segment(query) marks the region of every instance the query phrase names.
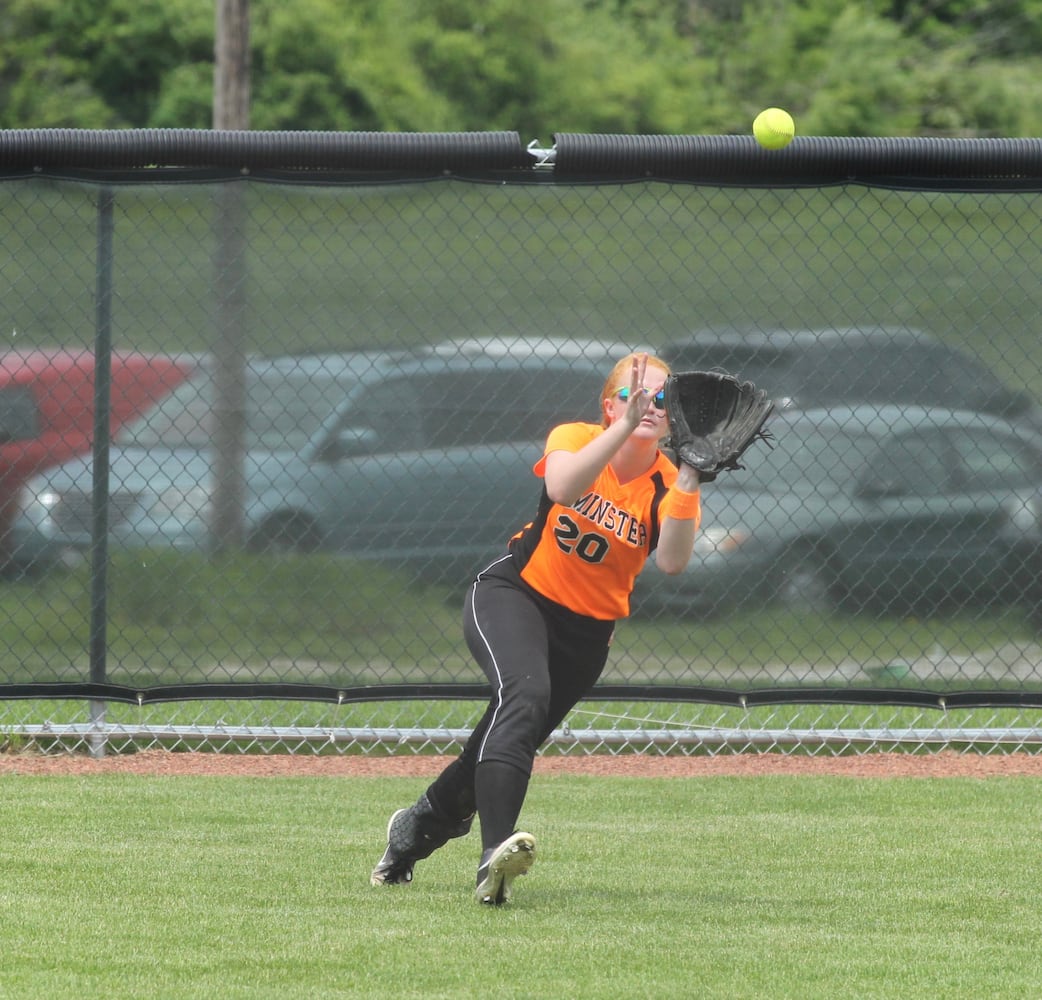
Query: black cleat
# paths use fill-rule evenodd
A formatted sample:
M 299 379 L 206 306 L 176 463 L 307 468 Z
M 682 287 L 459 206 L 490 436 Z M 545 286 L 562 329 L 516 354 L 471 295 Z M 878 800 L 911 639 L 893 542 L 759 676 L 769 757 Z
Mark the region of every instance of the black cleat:
M 397 810 L 390 818 L 387 829 L 387 846 L 381 858 L 371 873 L 370 881 L 373 886 L 396 884 L 407 884 L 412 881 L 415 861 L 427 858 L 450 839 L 464 835 L 470 830 L 473 820 L 473 815 L 456 823 L 446 822 L 435 814 L 425 793 L 413 806 Z

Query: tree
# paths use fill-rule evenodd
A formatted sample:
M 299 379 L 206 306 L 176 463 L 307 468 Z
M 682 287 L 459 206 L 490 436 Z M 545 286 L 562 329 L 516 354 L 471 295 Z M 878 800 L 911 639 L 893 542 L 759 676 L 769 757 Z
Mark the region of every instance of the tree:
M 769 103 L 789 106 L 802 133 L 876 135 L 932 134 L 1013 136 L 1042 134 L 1042 0 L 583 0 L 351 0 L 252 0 L 250 56 L 252 60 L 251 126 L 260 129 L 427 131 L 514 129 L 526 137 L 549 138 L 547 132 L 747 132 L 754 114 Z M 0 127 L 210 127 L 214 81 L 214 3 L 225 0 L 9 0 L 0 6 Z

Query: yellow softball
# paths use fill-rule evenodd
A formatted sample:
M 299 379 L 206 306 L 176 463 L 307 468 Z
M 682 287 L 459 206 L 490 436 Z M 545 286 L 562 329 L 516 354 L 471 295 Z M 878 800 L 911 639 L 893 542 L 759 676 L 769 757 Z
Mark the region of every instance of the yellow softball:
M 795 125 L 793 119 L 789 113 L 783 109 L 775 107 L 770 107 L 760 112 L 753 121 L 753 133 L 758 142 L 767 149 L 781 149 L 790 143 L 795 133 Z

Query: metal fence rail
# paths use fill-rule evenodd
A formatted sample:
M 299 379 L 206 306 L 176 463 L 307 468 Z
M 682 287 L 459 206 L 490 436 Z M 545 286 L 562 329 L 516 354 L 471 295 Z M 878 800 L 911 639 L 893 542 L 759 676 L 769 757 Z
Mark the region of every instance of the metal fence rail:
M 634 704 L 632 724 L 584 728 L 568 724 L 552 735 L 540 752 L 546 754 L 636 753 L 655 755 L 712 755 L 755 752 L 828 755 L 888 751 L 931 753 L 951 749 L 1002 754 L 1039 752 L 1042 747 L 1042 727 L 1027 725 L 995 725 L 986 720 L 975 726 L 922 719 L 920 725 L 904 728 L 842 724 L 828 728 L 806 719 L 804 728 L 791 719 L 776 728 L 762 726 L 730 727 L 708 724 L 665 729 L 639 725 L 645 707 Z M 36 748 L 49 752 L 86 752 L 94 756 L 160 748 L 177 752 L 201 750 L 243 754 L 297 753 L 315 755 L 373 753 L 402 755 L 459 753 L 470 730 L 397 726 L 358 728 L 216 724 L 112 724 L 96 721 L 81 723 L 23 723 L 5 730 L 6 750 Z

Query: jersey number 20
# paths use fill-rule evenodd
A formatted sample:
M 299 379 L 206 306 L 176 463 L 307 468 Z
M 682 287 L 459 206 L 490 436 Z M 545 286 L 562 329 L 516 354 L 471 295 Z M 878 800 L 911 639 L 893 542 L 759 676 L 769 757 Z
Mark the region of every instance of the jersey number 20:
M 603 560 L 609 548 L 609 540 L 594 532 L 582 534 L 580 528 L 569 516 L 561 515 L 554 530 L 554 537 L 561 550 L 567 553 L 574 553 L 580 558 L 589 563 L 598 563 Z

